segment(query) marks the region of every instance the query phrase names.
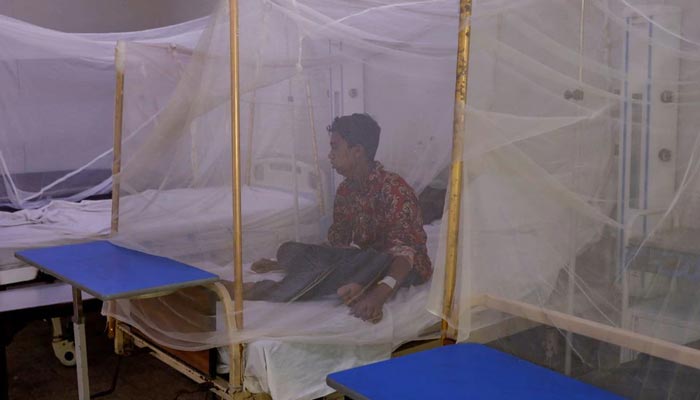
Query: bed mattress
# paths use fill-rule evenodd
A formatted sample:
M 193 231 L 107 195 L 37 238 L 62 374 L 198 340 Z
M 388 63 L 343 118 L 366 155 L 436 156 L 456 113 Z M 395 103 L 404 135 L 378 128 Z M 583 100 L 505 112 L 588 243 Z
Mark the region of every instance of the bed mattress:
M 426 310 L 431 284 L 426 284 L 401 290 L 384 308 L 383 319 L 377 324 L 366 322 L 350 315 L 339 299 L 332 296 L 322 300 L 291 303 L 275 303 L 260 301 L 246 301 L 244 318 L 246 329 L 242 339 L 247 343 L 245 357 L 245 383 L 247 391 L 269 393 L 276 399 L 311 399 L 320 397 L 333 391 L 325 384 L 325 376 L 329 373 L 385 359 L 391 356 L 393 350 L 407 341 L 434 338 L 440 334 L 434 328 L 440 319 Z M 105 309 L 106 313 L 134 326 L 158 344 L 182 350 L 201 350 L 212 346 L 188 341 L 195 337 L 186 332 L 175 334 L 158 322 L 145 322 L 128 314 L 134 305 L 124 304 L 112 309 Z M 206 332 L 207 339 L 222 345 L 227 342 L 226 320 L 222 304 L 216 304 L 216 332 Z M 440 232 L 440 223 L 424 226 L 428 237 L 428 254 L 435 260 Z M 250 263 L 244 266 L 244 282 L 266 279 L 279 280 L 283 275 L 279 273 L 258 274 L 250 270 Z M 232 266 L 212 266 L 206 270 L 216 273 L 226 280 L 232 280 Z M 220 374 L 228 372 L 226 348 L 222 346 L 219 369 Z M 163 332 L 148 328 L 152 324 Z M 182 309 L 177 309 L 178 315 L 185 315 Z
M 429 283 L 400 292 L 385 307 L 383 320 L 377 324 L 366 322 L 352 316 L 345 312 L 339 315 L 337 307 L 331 307 L 327 304 L 319 304 L 314 307 L 307 306 L 306 312 L 324 313 L 358 336 L 359 345 L 347 342 L 336 344 L 332 343 L 333 338 L 327 338 L 328 343 L 313 343 L 308 339 L 316 336 L 311 331 L 307 337 L 294 337 L 275 339 L 261 339 L 249 343 L 246 348 L 245 359 L 244 381 L 247 391 L 269 393 L 273 398 L 282 400 L 313 399 L 329 394 L 333 391 L 324 383 L 327 374 L 390 358 L 392 351 L 402 344 L 411 340 L 436 338 L 440 333 L 432 329 L 440 320 L 426 310 L 429 288 Z M 292 309 L 279 310 L 289 316 L 295 315 Z
M 297 337 L 263 338 L 251 342 L 246 346 L 244 380 L 247 391 L 269 393 L 273 398 L 282 400 L 315 399 L 334 391 L 324 383 L 327 374 L 387 359 L 398 346 L 411 340 L 436 338 L 440 335 L 434 328 L 440 319 L 426 310 L 430 288 L 429 282 L 422 285 L 401 290 L 384 308 L 384 318 L 377 324 L 364 322 L 346 313 L 337 313 L 337 301 L 330 300 L 318 302 L 310 306 L 306 304 L 268 304 L 276 309 L 272 311 L 281 318 L 311 316 L 318 313 L 329 315 L 343 330 L 352 331 L 358 343 L 333 343 L 334 338 L 330 337 L 323 341 L 312 342 L 309 338 L 317 335 L 311 331 L 307 337 L 301 331 Z M 440 221 L 424 226 L 428 239 L 427 246 L 429 255 L 432 260 L 436 259 L 441 228 Z M 260 275 L 246 269 L 245 280 L 266 279 Z M 246 322 L 254 326 L 256 316 L 246 315 Z M 294 311 L 301 307 L 307 308 L 301 313 Z M 265 313 L 266 318 L 273 315 Z M 228 360 L 225 355 L 220 359 Z
M 246 350 L 246 384 L 249 391 L 271 393 L 275 399 L 298 399 L 319 397 L 332 391 L 325 384 L 325 374 L 387 358 L 394 348 L 406 341 L 414 339 L 423 331 L 439 320 L 425 310 L 430 284 L 420 286 L 401 291 L 386 307 L 383 321 L 378 324 L 370 324 L 344 313 L 338 314 L 338 300 L 317 301 L 309 308 L 307 302 L 300 313 L 300 304 L 261 304 L 256 307 L 269 307 L 259 315 L 276 315 L 281 322 L 285 318 L 302 318 L 326 312 L 340 330 L 357 332 L 356 343 L 349 342 L 339 343 L 332 335 L 319 341 L 317 332 L 298 332 L 293 337 L 261 337 L 249 343 Z M 17 279 L 31 279 L 37 270 L 14 259 L 14 252 L 19 249 L 70 243 L 108 236 L 110 228 L 111 200 L 74 202 L 54 201 L 40 209 L 0 214 L 0 265 L 10 265 Z M 245 231 L 268 236 L 270 223 L 288 224 L 289 220 L 307 214 L 315 222 L 314 229 L 318 229 L 318 215 L 311 212 L 316 209 L 315 201 L 311 196 L 294 198 L 291 193 L 273 189 L 244 187 L 243 194 Z M 150 204 L 146 218 L 169 223 L 165 216 L 177 213 L 178 217 L 168 226 L 142 230 L 141 234 L 153 236 L 165 227 L 172 232 L 186 230 L 188 226 L 177 222 L 195 217 L 199 224 L 221 224 L 222 216 L 230 219 L 230 212 L 212 207 L 203 215 L 197 211 L 201 206 L 201 194 L 181 190 L 158 193 L 157 206 L 153 208 L 154 194 L 145 193 L 122 202 L 122 210 L 136 210 Z M 429 256 L 434 260 L 440 228 L 439 224 L 426 226 Z M 248 314 L 245 321 L 252 326 L 265 323 Z M 246 271 L 246 280 L 263 279 L 264 275 Z M 227 195 L 212 189 L 207 198 L 211 199 Z M 223 204 L 227 202 L 216 201 L 211 204 Z M 5 275 L 0 268 L 0 279 Z
M 66 244 L 107 237 L 110 232 L 111 216 L 111 200 L 71 202 L 56 200 L 38 209 L 28 209 L 15 212 L 0 212 L 0 285 L 4 285 L 34 279 L 38 270 L 14 258 L 15 251 L 30 248 Z M 195 190 L 181 189 L 157 192 L 149 191 L 137 195 L 122 197 L 121 202 L 121 213 L 125 215 L 143 210 L 139 215 L 142 221 L 151 222 L 150 229 L 142 229 L 137 233 L 154 239 L 149 240 L 164 242 L 168 240 L 160 232 L 185 232 L 195 224 L 201 226 L 225 226 L 228 232 L 225 236 L 213 229 L 207 233 L 209 242 L 213 239 L 230 241 L 231 201 L 230 188 L 208 188 Z M 244 186 L 242 192 L 244 227 L 252 232 L 273 222 L 280 224 L 286 223 L 296 215 L 312 215 L 315 210 L 315 199 L 311 196 L 299 196 L 296 200 L 292 193 L 282 190 Z M 206 213 L 200 213 L 202 197 L 210 200 L 211 204 Z M 318 234 L 316 223 L 316 229 L 308 227 L 306 235 Z M 302 211 L 297 214 L 296 207 Z

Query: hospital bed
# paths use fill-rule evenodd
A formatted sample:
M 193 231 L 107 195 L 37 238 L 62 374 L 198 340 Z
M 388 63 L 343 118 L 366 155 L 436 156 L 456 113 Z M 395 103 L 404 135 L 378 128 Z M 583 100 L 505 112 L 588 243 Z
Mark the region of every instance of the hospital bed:
M 0 285 L 6 285 L 34 279 L 37 270 L 14 257 L 14 251 L 30 248 L 73 243 L 93 239 L 105 238 L 110 234 L 111 200 L 98 200 L 75 203 L 64 201 L 54 201 L 38 210 L 24 210 L 14 213 L 0 213 Z M 193 206 L 202 194 L 202 189 L 195 193 L 186 189 L 163 192 L 146 192 L 123 200 L 123 208 L 138 208 L 155 199 L 158 203 L 141 216 L 144 221 L 154 221 L 151 228 L 132 233 L 144 238 L 144 243 L 156 251 L 167 242 L 171 247 L 173 237 L 182 238 L 180 257 L 197 257 L 190 253 L 195 248 L 203 249 L 204 243 L 209 250 L 225 249 L 230 241 L 230 232 L 225 232 L 226 221 L 231 219 L 230 210 L 222 209 L 211 209 L 206 213 L 198 213 Z M 291 208 L 293 204 L 293 193 L 268 188 L 243 186 L 243 202 L 250 202 L 245 219 L 254 232 L 266 233 L 255 226 L 268 225 L 272 220 L 282 225 L 296 214 Z M 315 199 L 309 196 L 302 196 L 299 202 L 302 220 L 299 231 L 300 239 L 318 236 L 318 225 L 319 217 Z M 189 225 L 177 223 L 182 220 L 187 220 L 200 226 L 209 226 L 213 228 L 196 234 L 187 232 Z M 205 190 L 208 197 L 225 197 L 230 188 L 212 188 Z M 168 222 L 164 215 L 177 210 L 180 219 Z M 296 232 L 284 232 L 275 231 L 275 235 L 281 237 L 286 234 L 288 239 L 294 239 Z M 249 244 L 253 255 L 255 243 L 251 240 Z M 169 231 L 169 236 L 158 235 L 162 231 Z
M 70 315 L 71 292 L 69 286 L 53 284 L 50 280 L 38 278 L 38 269 L 14 257 L 15 251 L 32 247 L 65 244 L 104 237 L 109 233 L 109 212 L 110 206 L 108 201 L 85 201 L 78 203 L 63 201 L 55 201 L 39 209 L 26 209 L 12 213 L 0 211 L 0 308 L 2 312 L 3 326 L 13 331 L 3 333 L 3 343 L 8 346 L 15 332 L 32 320 L 42 318 L 51 318 L 52 326 L 52 335 L 51 344 L 55 355 L 60 362 L 67 366 L 75 365 L 74 346 L 72 338 L 64 333 L 62 318 Z
M 6 354 L 6 348 L 11 342 L 15 334 L 25 327 L 31 321 L 44 318 L 52 318 L 55 322 L 58 318 L 70 316 L 73 310 L 72 303 L 72 291 L 70 285 L 63 283 L 51 283 L 53 284 L 31 285 L 0 291 L 0 343 L 2 347 L 0 351 L 0 398 L 5 399 L 9 398 L 9 387 Z M 61 331 L 54 326 L 54 337 L 53 344 L 54 350 L 59 360 L 74 360 L 74 347 L 64 339 L 55 335 Z M 100 309 L 101 302 L 87 294 L 83 304 L 85 311 L 96 311 Z
M 280 157 L 272 157 L 259 160 L 252 165 L 251 184 L 242 187 L 242 196 L 245 207 L 244 221 L 258 237 L 246 242 L 251 255 L 257 254 L 256 247 L 264 244 L 263 239 L 274 242 L 286 240 L 312 240 L 318 237 L 321 218 L 315 189 L 310 182 L 323 181 L 310 175 L 315 173 L 312 167 L 299 161 L 293 169 L 291 161 Z M 16 251 L 32 248 L 75 243 L 106 238 L 110 235 L 111 217 L 111 199 L 79 202 L 54 201 L 38 209 L 27 209 L 12 213 L 0 211 L 0 284 L 9 296 L 16 293 L 22 283 L 34 280 L 37 276 L 37 269 L 14 257 Z M 183 189 L 157 192 L 145 192 L 122 199 L 122 210 L 137 209 L 150 205 L 141 217 L 159 222 L 152 229 L 132 233 L 150 237 L 146 243 L 153 249 L 164 243 L 172 244 L 172 237 L 164 237 L 158 233 L 164 228 L 173 236 L 185 238 L 177 247 L 182 251 L 177 256 L 183 259 L 197 259 L 202 257 L 202 250 L 210 260 L 212 255 L 230 248 L 231 229 L 215 229 L 231 226 L 231 209 L 211 209 L 206 213 L 197 213 L 194 206 L 203 194 L 200 190 L 196 192 Z M 290 218 L 299 218 L 298 229 L 285 231 L 277 229 L 255 229 L 259 226 L 269 226 L 271 221 L 281 224 L 288 222 Z M 200 227 L 208 224 L 213 229 L 201 230 L 197 233 L 182 234 L 191 228 L 188 224 L 178 225 L 177 221 L 194 219 Z M 231 196 L 229 188 L 207 188 L 205 196 Z M 269 180 L 273 174 L 279 176 L 280 169 L 296 174 L 301 179 Z M 177 210 L 180 218 L 163 227 L 163 214 Z M 19 305 L 16 312 L 20 313 L 29 312 Z M 301 191 L 300 195 L 295 201 L 294 190 Z M 55 293 L 49 290 L 44 294 L 50 297 Z M 219 204 L 230 204 L 229 200 Z
M 371 343 L 340 345 L 301 343 L 283 338 L 260 338 L 246 347 L 246 389 L 252 392 L 274 393 L 276 398 L 284 398 L 280 393 L 288 393 L 290 398 L 316 397 L 329 392 L 322 378 L 330 372 L 387 358 L 401 342 L 417 338 L 425 328 L 434 326 L 438 319 L 428 313 L 419 316 L 402 314 L 400 304 L 405 301 L 420 302 L 423 310 L 430 284 L 426 284 L 401 294 L 387 309 L 384 325 L 367 325 L 367 331 L 387 330 L 387 337 L 399 338 L 399 342 L 388 340 Z M 289 160 L 273 157 L 254 163 L 251 184 L 242 188 L 244 223 L 254 228 L 246 230 L 253 235 L 244 238 L 245 253 L 255 259 L 285 240 L 318 240 L 322 222 L 314 183 L 320 179 L 309 177 L 315 170 L 302 162 L 292 169 Z M 55 201 L 40 209 L 0 214 L 2 229 L 3 261 L 18 268 L 34 269 L 10 256 L 17 250 L 78 242 L 108 237 L 110 231 L 111 205 L 108 200 L 75 203 Z M 172 237 L 164 237 L 158 233 L 167 230 L 172 236 L 183 238 L 178 259 L 192 262 L 205 257 L 211 262 L 218 251 L 230 251 L 231 230 L 200 230 L 195 233 L 187 233 L 188 225 L 176 222 L 194 218 L 200 227 L 209 224 L 214 228 L 228 225 L 225 210 L 210 209 L 206 214 L 197 213 L 192 206 L 203 193 L 179 189 L 159 192 L 145 192 L 122 199 L 123 212 L 150 204 L 148 217 L 159 223 L 131 234 L 142 235 L 149 247 L 157 249 L 162 242 L 172 246 Z M 197 365 L 205 378 L 216 375 L 216 349 L 200 352 L 182 352 L 166 349 L 163 356 L 185 359 L 187 365 Z M 121 330 L 139 336 L 143 342 L 155 342 L 154 347 L 163 353 L 163 347 L 135 326 L 120 325 Z M 275 220 L 280 226 L 289 225 L 290 218 L 298 218 L 300 223 L 293 230 L 257 229 Z M 436 252 L 439 224 L 427 226 L 432 256 Z M 349 329 L 355 330 L 365 323 L 347 314 L 337 317 Z M 283 313 L 298 313 L 299 305 L 270 304 L 270 308 Z M 301 312 L 325 312 L 333 308 L 335 304 L 320 302 Z M 204 197 L 227 196 L 230 188 L 207 188 Z M 279 168 L 301 175 L 303 179 L 280 179 Z M 289 375 L 289 360 L 308 360 L 293 370 L 298 374 Z M 276 278 L 274 273 L 265 276 L 248 271 L 246 279 Z M 182 217 L 170 222 L 162 217 L 174 210 Z M 404 337 L 397 336 L 393 331 L 394 325 L 408 330 Z M 219 364 L 219 372 L 226 372 L 228 366 Z M 267 176 L 277 176 L 277 181 L 266 180 Z M 302 193 L 295 201 L 294 190 Z M 248 323 L 254 323 L 254 316 L 248 316 Z M 425 338 L 436 337 L 433 333 Z
M 94 239 L 106 238 L 110 234 L 111 214 L 111 200 L 86 200 L 77 203 L 57 200 L 37 209 L 27 209 L 15 212 L 0 212 L 0 286 L 31 280 L 36 277 L 37 269 L 13 257 L 16 251 L 31 248 L 74 243 Z M 138 214 L 140 218 L 159 222 L 151 229 L 133 233 L 149 237 L 149 244 L 156 248 L 170 239 L 159 234 L 165 230 L 176 236 L 192 228 L 190 224 L 178 225 L 178 221 L 187 221 L 203 226 L 230 226 L 230 206 L 211 209 L 206 213 L 198 213 L 195 206 L 202 197 L 230 197 L 230 188 L 209 188 L 202 190 L 177 189 L 166 191 L 147 191 L 122 199 L 122 210 L 126 212 L 148 206 L 147 212 Z M 251 184 L 242 187 L 242 196 L 245 222 L 254 232 L 256 227 L 274 221 L 284 224 L 296 214 L 294 196 L 294 180 L 271 179 L 272 173 L 279 175 L 279 169 L 291 170 L 292 161 L 279 157 L 260 159 L 253 166 Z M 319 209 L 315 189 L 308 181 L 318 182 L 309 176 L 315 173 L 311 166 L 297 161 L 296 174 L 303 178 L 297 181 L 300 195 L 296 205 L 299 209 L 300 220 L 299 240 L 318 235 Z M 209 229 L 205 236 L 196 237 L 192 234 L 180 235 L 189 241 L 197 240 L 199 245 L 207 241 L 210 247 L 225 246 L 222 241 L 230 241 L 230 234 Z M 183 256 L 194 246 L 183 242 Z M 164 218 L 170 213 L 176 213 L 177 219 Z M 252 254 L 256 254 L 253 243 L 249 240 Z M 292 240 L 297 232 L 286 233 Z M 220 206 L 227 201 L 217 201 Z
M 259 337 L 246 342 L 244 351 L 243 384 L 246 392 L 270 394 L 274 399 L 313 399 L 333 392 L 325 383 L 325 376 L 329 373 L 390 358 L 393 351 L 406 342 L 436 339 L 439 335 L 438 318 L 426 310 L 430 284 L 426 284 L 401 290 L 384 308 L 384 318 L 377 324 L 371 324 L 348 314 L 346 307 L 338 307 L 338 299 L 285 304 L 262 302 L 247 302 L 245 306 L 248 311 L 245 318 L 246 329 L 264 331 L 267 320 L 295 320 L 294 325 L 303 326 L 308 318 L 308 331 L 298 331 L 286 337 Z M 148 322 L 133 321 L 129 324 L 119 323 L 117 327 L 117 347 L 130 342 L 137 347 L 147 347 L 161 360 L 198 382 L 213 382 L 219 394 L 230 393 L 230 385 L 217 376 L 231 371 L 227 362 L 231 350 L 225 347 L 196 351 L 180 351 L 167 348 L 174 340 L 170 337 L 164 338 L 160 332 L 149 329 Z M 313 331 L 318 315 L 327 315 L 326 323 L 334 327 L 334 332 L 352 332 L 353 340 L 338 341 L 329 334 L 324 337 Z M 434 259 L 440 234 L 440 223 L 424 226 L 428 237 L 428 253 Z M 268 279 L 281 280 L 281 274 L 273 272 L 261 274 L 251 271 L 249 263 L 244 266 L 244 281 Z M 144 307 L 158 303 L 157 299 L 130 300 L 129 307 Z M 226 320 L 221 303 L 216 304 L 216 324 L 225 325 Z M 229 281 L 232 276 L 227 272 L 219 275 Z M 106 306 L 108 315 L 120 318 L 119 314 L 110 312 Z M 187 313 L 180 308 L 177 313 Z M 218 354 L 218 360 L 212 359 Z

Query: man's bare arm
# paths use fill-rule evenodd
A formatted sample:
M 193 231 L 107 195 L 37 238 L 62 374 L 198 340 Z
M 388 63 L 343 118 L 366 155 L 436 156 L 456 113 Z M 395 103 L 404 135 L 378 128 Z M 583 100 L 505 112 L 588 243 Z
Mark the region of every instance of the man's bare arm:
M 412 269 L 412 266 L 408 258 L 401 256 L 399 256 L 394 258 L 388 269 L 386 276 L 389 276 L 393 278 L 397 281 L 396 288 L 397 289 L 403 285 L 410 274 Z M 387 286 L 385 285 L 379 285 L 382 286 Z
M 401 287 L 411 272 L 412 267 L 408 258 L 399 256 L 395 258 L 390 265 L 386 275 L 395 279 L 397 283 L 393 289 L 386 284 L 378 284 L 369 289 L 367 293 L 351 306 L 351 314 L 364 320 L 368 320 L 374 322 L 380 322 L 382 315 L 382 308 L 385 302 L 390 299 L 396 289 Z

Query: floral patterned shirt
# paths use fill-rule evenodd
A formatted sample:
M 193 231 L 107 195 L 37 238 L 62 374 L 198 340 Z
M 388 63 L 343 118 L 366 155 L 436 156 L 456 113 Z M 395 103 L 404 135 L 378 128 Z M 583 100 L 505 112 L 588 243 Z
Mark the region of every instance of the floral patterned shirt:
M 333 216 L 333 223 L 328 232 L 328 242 L 334 246 L 346 246 L 354 243 L 361 248 L 372 248 L 378 251 L 389 253 L 395 257 L 402 256 L 408 259 L 418 278 L 418 284 L 428 280 L 432 274 L 431 262 L 427 254 L 426 241 L 427 237 L 422 225 L 422 218 L 418 200 L 412 188 L 397 174 L 385 171 L 381 163 L 375 161 L 375 165 L 369 175 L 368 184 L 362 189 L 347 179 L 340 184 L 336 193 Z

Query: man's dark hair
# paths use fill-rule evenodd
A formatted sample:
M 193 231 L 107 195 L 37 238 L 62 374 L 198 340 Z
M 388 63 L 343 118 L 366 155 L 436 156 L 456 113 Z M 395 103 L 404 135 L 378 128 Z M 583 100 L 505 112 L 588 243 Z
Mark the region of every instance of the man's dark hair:
M 336 117 L 331 125 L 327 128 L 330 133 L 338 133 L 350 146 L 360 145 L 364 148 L 369 161 L 373 161 L 379 144 L 379 138 L 381 129 L 377 122 L 368 114 L 355 113 L 355 114 L 338 117 Z

